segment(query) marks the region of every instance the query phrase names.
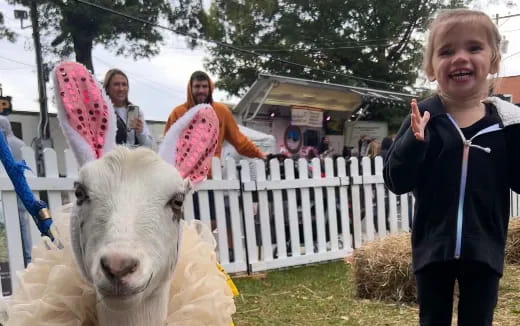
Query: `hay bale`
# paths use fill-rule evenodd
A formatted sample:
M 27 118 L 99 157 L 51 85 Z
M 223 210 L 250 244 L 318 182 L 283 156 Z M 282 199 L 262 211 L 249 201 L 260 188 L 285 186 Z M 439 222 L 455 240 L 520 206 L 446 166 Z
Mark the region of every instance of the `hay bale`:
M 511 220 L 509 224 L 509 228 L 505 251 L 505 258 L 506 264 L 520 265 L 520 216 Z
M 400 233 L 402 234 L 390 236 L 382 240 L 374 241 L 365 245 L 361 248 L 355 250 L 352 261 L 356 288 L 358 297 L 366 299 L 372 299 L 402 303 L 415 303 L 417 299 L 415 279 L 411 265 L 411 246 L 409 233 Z
M 362 247 L 355 250 L 351 262 L 354 273 L 354 279 L 358 298 L 371 299 L 404 303 L 417 303 L 416 283 L 411 264 L 411 242 L 409 233 L 402 233 L 368 243 Z M 510 221 L 505 253 L 505 264 L 520 265 L 520 218 L 515 218 Z

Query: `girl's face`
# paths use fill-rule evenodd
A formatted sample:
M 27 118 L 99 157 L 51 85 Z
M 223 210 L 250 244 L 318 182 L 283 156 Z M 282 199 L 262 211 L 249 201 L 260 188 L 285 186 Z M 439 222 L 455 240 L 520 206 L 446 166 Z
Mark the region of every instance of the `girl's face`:
M 114 105 L 118 107 L 124 106 L 127 104 L 128 92 L 128 81 L 123 75 L 119 74 L 115 74 L 111 79 L 108 86 L 108 94 Z
M 428 73 L 429 80 L 437 80 L 441 93 L 447 97 L 455 99 L 461 99 L 486 96 L 488 87 L 487 78 L 489 74 L 493 74 L 497 72 L 498 67 L 491 67 L 492 54 L 492 50 L 489 43 L 487 30 L 483 26 L 474 24 L 452 24 L 448 26 L 440 26 L 438 32 L 433 41 L 432 72 Z

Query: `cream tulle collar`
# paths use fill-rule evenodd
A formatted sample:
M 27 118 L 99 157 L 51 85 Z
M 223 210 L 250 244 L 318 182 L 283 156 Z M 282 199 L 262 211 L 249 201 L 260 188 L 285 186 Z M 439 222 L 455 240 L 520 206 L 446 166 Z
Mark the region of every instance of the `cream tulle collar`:
M 94 289 L 82 279 L 76 265 L 70 246 L 70 241 L 66 226 L 58 227 L 60 234 L 68 234 L 60 239 L 66 248 L 59 250 L 48 239 L 33 248 L 33 261 L 26 270 L 18 273 L 19 285 L 13 296 L 3 304 L 9 319 L 1 321 L 3 325 L 30 326 L 38 325 L 69 326 L 97 326 Z M 229 326 L 232 322 L 231 316 L 235 311 L 233 296 L 223 274 L 216 268 L 215 243 L 210 230 L 201 223 L 192 222 L 184 224 L 180 257 L 171 284 L 170 296 L 166 326 L 192 326 L 215 325 Z

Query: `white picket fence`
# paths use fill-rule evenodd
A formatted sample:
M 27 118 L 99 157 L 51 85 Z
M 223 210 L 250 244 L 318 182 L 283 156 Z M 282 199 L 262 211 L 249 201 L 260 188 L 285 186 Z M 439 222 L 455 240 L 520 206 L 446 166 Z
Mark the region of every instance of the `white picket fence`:
M 185 219 L 190 220 L 197 215 L 210 226 L 212 215 L 216 218 L 216 237 L 220 262 L 228 272 L 259 271 L 343 258 L 365 242 L 384 237 L 389 234 L 409 230 L 413 200 L 408 194 L 398 196 L 385 189 L 382 174 L 382 161 L 380 157 L 374 160 L 374 170 L 370 158 L 363 158 L 360 165 L 356 157 L 347 162 L 343 158 L 307 161 L 302 158 L 296 162 L 288 159 L 281 163 L 272 159 L 267 168 L 262 160 L 237 162 L 228 159 L 223 165 L 217 158 L 212 161 L 213 179 L 205 181 L 197 189 L 196 196 L 187 196 L 184 207 Z M 77 177 L 78 167 L 70 151 L 65 151 L 66 177 L 59 177 L 56 153 L 51 148 L 44 151 L 46 178 L 39 178 L 30 172 L 26 173 L 30 187 L 36 194 L 45 190 L 51 212 L 58 212 L 61 206 L 73 199 L 73 183 Z M 0 194 L 7 238 L 8 257 L 11 275 L 24 268 L 16 196 L 11 183 L 0 164 Z M 25 147 L 22 152 L 30 169 L 37 171 L 32 148 Z M 520 202 L 516 194 L 512 195 L 511 216 L 519 216 Z M 40 240 L 40 235 L 32 221 L 30 221 L 33 244 Z

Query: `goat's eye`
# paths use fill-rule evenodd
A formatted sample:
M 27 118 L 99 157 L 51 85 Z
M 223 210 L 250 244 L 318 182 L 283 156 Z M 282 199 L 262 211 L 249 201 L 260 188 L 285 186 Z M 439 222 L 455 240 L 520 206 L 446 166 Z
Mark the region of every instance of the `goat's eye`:
M 174 212 L 174 213 L 179 214 L 181 213 L 184 199 L 184 194 L 180 193 L 176 193 L 171 199 L 169 203 Z
M 85 186 L 82 184 L 76 181 L 74 185 L 75 189 L 76 203 L 78 206 L 83 204 L 85 201 L 89 200 L 89 197 Z

